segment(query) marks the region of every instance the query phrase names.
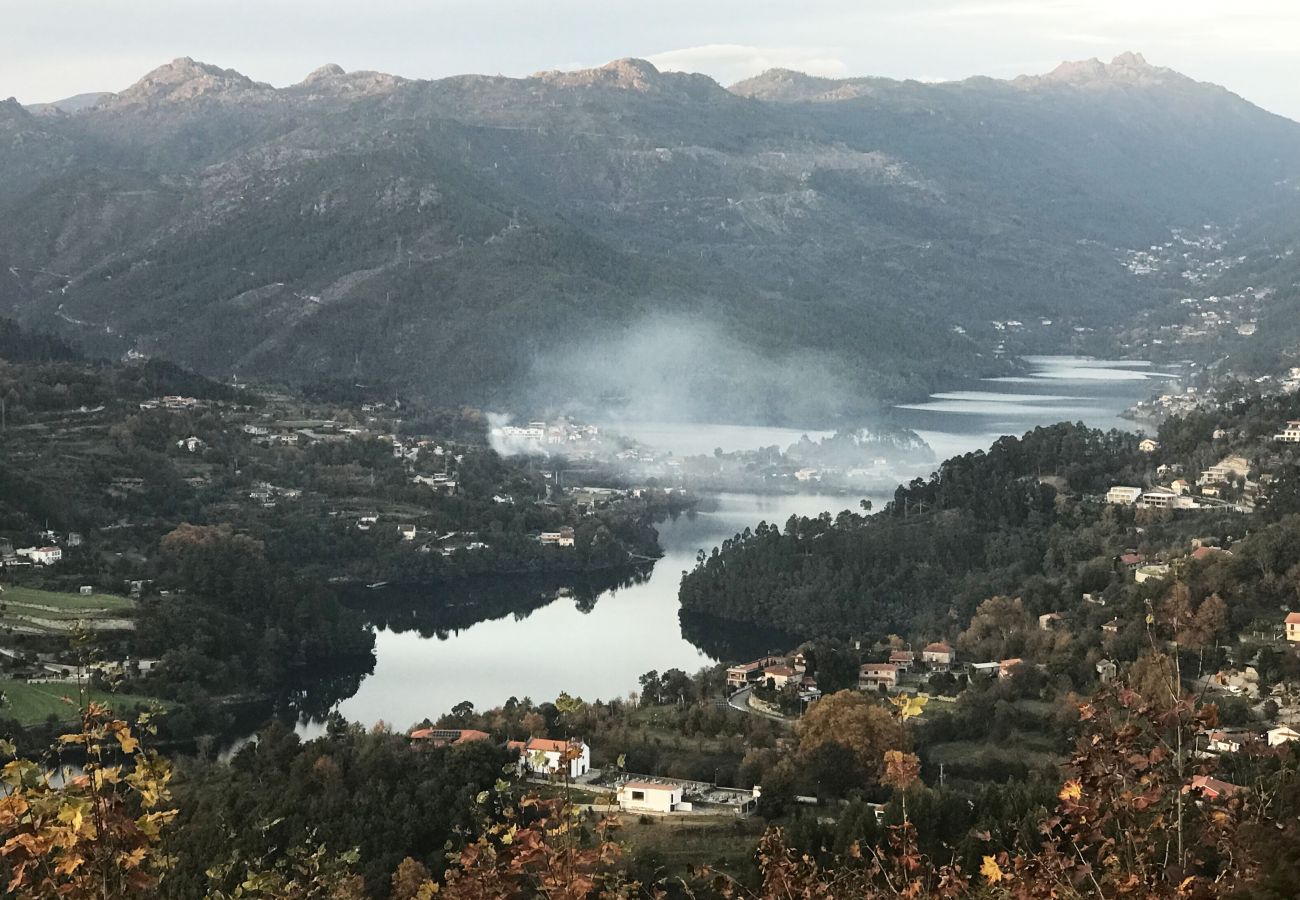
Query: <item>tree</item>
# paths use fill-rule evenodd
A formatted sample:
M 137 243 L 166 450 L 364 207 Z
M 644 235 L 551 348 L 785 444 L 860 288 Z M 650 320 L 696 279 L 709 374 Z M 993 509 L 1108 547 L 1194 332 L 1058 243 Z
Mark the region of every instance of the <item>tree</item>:
M 830 743 L 844 745 L 867 774 L 878 780 L 883 771 L 885 751 L 905 748 L 906 737 L 900 721 L 884 707 L 867 699 L 858 692 L 845 690 L 822 698 L 809 709 L 798 724 L 798 755 L 803 760 L 823 745 Z

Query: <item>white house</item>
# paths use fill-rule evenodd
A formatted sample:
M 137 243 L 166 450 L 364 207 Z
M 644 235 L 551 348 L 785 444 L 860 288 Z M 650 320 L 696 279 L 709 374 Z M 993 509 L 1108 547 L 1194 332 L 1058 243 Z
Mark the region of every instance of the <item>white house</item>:
M 1141 441 L 1138 446 L 1140 452 L 1147 453 L 1155 453 L 1159 448 L 1159 442 L 1151 438 L 1146 438 Z
M 62 549 L 56 546 L 47 546 L 38 548 L 21 548 L 16 551 L 16 556 L 29 558 L 32 563 L 49 566 L 61 561 L 63 556 Z
M 1132 505 L 1141 497 L 1143 492 L 1141 488 L 1137 487 L 1123 486 L 1114 486 L 1109 489 L 1105 498 L 1107 503 L 1123 505 Z
M 576 778 L 587 773 L 590 769 L 590 748 L 585 742 L 578 740 L 556 740 L 534 737 L 525 742 L 512 742 L 509 746 L 519 750 L 521 767 L 536 774 L 553 775 L 564 771 L 564 757 L 569 756 L 567 764 L 569 778 Z
M 206 447 L 205 442 L 196 436 L 192 436 L 177 441 L 177 447 L 190 453 L 198 452 Z
M 1293 741 L 1300 740 L 1300 732 L 1288 726 L 1283 725 L 1266 732 L 1268 746 L 1272 747 Z
M 1300 443 L 1300 420 L 1293 420 L 1287 422 L 1285 426 L 1281 432 L 1275 435 L 1275 439 L 1279 441 L 1291 443 Z
M 641 781 L 629 781 L 620 786 L 617 796 L 618 803 L 621 810 L 635 812 L 670 813 L 677 811 L 690 811 L 691 805 L 682 801 L 683 791 L 681 786 L 676 784 Z

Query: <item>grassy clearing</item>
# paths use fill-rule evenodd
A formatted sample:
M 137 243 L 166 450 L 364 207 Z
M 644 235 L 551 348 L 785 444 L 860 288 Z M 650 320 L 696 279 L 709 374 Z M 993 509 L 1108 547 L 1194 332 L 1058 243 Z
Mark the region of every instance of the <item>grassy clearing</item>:
M 79 719 L 79 694 L 77 685 L 60 683 L 32 684 L 11 679 L 0 679 L 0 691 L 4 696 L 4 702 L 0 709 L 0 718 L 11 718 L 25 726 L 43 723 L 52 716 L 63 722 L 73 722 Z M 136 708 L 158 703 L 157 699 L 139 695 L 117 694 L 96 690 L 87 690 L 87 698 L 91 701 L 106 704 L 118 715 L 128 715 Z
M 623 826 L 617 833 L 617 839 L 627 845 L 632 855 L 642 862 L 661 867 L 664 874 L 684 876 L 689 866 L 710 865 L 734 874 L 744 873 L 752 867 L 752 859 L 762 826 L 757 821 L 739 820 L 729 815 L 710 817 L 684 816 L 678 819 L 668 818 L 643 824 L 638 816 L 625 813 L 620 816 Z
M 9 586 L 0 595 L 0 602 L 10 606 L 47 607 L 46 613 L 56 610 L 82 614 L 103 611 L 118 612 L 134 608 L 134 601 L 126 597 L 97 593 L 86 595 L 75 593 L 48 591 L 19 586 Z

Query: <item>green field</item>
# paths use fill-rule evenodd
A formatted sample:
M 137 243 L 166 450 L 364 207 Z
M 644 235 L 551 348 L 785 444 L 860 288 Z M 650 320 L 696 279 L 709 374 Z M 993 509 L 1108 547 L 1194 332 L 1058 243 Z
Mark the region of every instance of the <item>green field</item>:
M 32 684 L 11 679 L 0 679 L 0 692 L 5 697 L 0 709 L 0 718 L 14 719 L 24 726 L 44 723 L 52 714 L 58 721 L 73 722 L 79 719 L 79 694 L 77 685 L 60 683 Z M 87 690 L 87 699 L 106 704 L 117 714 L 129 717 L 134 708 L 159 703 L 154 698 L 125 694 L 115 694 L 97 690 Z
M 75 593 L 48 591 L 18 586 L 8 586 L 0 594 L 0 603 L 12 606 L 16 605 L 43 607 L 71 612 L 122 611 L 134 608 L 134 601 L 126 597 L 97 593 L 86 595 Z
M 84 595 L 77 593 L 47 591 L 24 587 L 10 586 L 0 592 L 0 623 L 21 630 L 56 633 L 67 631 L 75 621 L 84 621 L 87 628 L 94 630 L 98 621 L 100 629 L 129 626 L 122 624 L 135 603 L 129 598 L 99 593 Z

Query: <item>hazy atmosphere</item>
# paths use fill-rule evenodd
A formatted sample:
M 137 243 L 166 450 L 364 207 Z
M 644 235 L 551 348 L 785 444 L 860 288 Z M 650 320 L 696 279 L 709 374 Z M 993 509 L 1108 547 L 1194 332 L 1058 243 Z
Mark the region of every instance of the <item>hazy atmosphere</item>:
M 1300 81 L 1300 6 L 1287 0 L 1140 0 L 819 0 L 799 4 L 797 18 L 788 3 L 666 0 L 654 3 L 543 2 L 347 2 L 343 0 L 234 0 L 212 3 L 131 0 L 108 4 L 90 0 L 16 0 L 5 4 L 5 26 L 0 36 L 0 97 L 12 95 L 24 103 L 52 101 L 83 92 L 120 90 L 161 62 L 183 55 L 233 68 L 277 86 L 291 84 L 326 62 L 417 78 L 435 78 L 468 72 L 519 76 L 546 69 L 586 67 L 627 56 L 646 57 L 661 68 L 702 72 L 726 85 L 776 66 L 831 77 L 867 75 L 948 81 L 981 74 L 1002 78 L 1047 71 L 1063 59 L 1110 57 L 1127 50 L 1141 51 L 1153 62 L 1230 88 L 1272 111 L 1300 119 L 1294 85 Z
M 0 39 L 0 893 L 16 900 L 1269 900 L 1300 899 L 1300 2 L 1296 0 L 720 0 L 440 0 L 3 0 Z

